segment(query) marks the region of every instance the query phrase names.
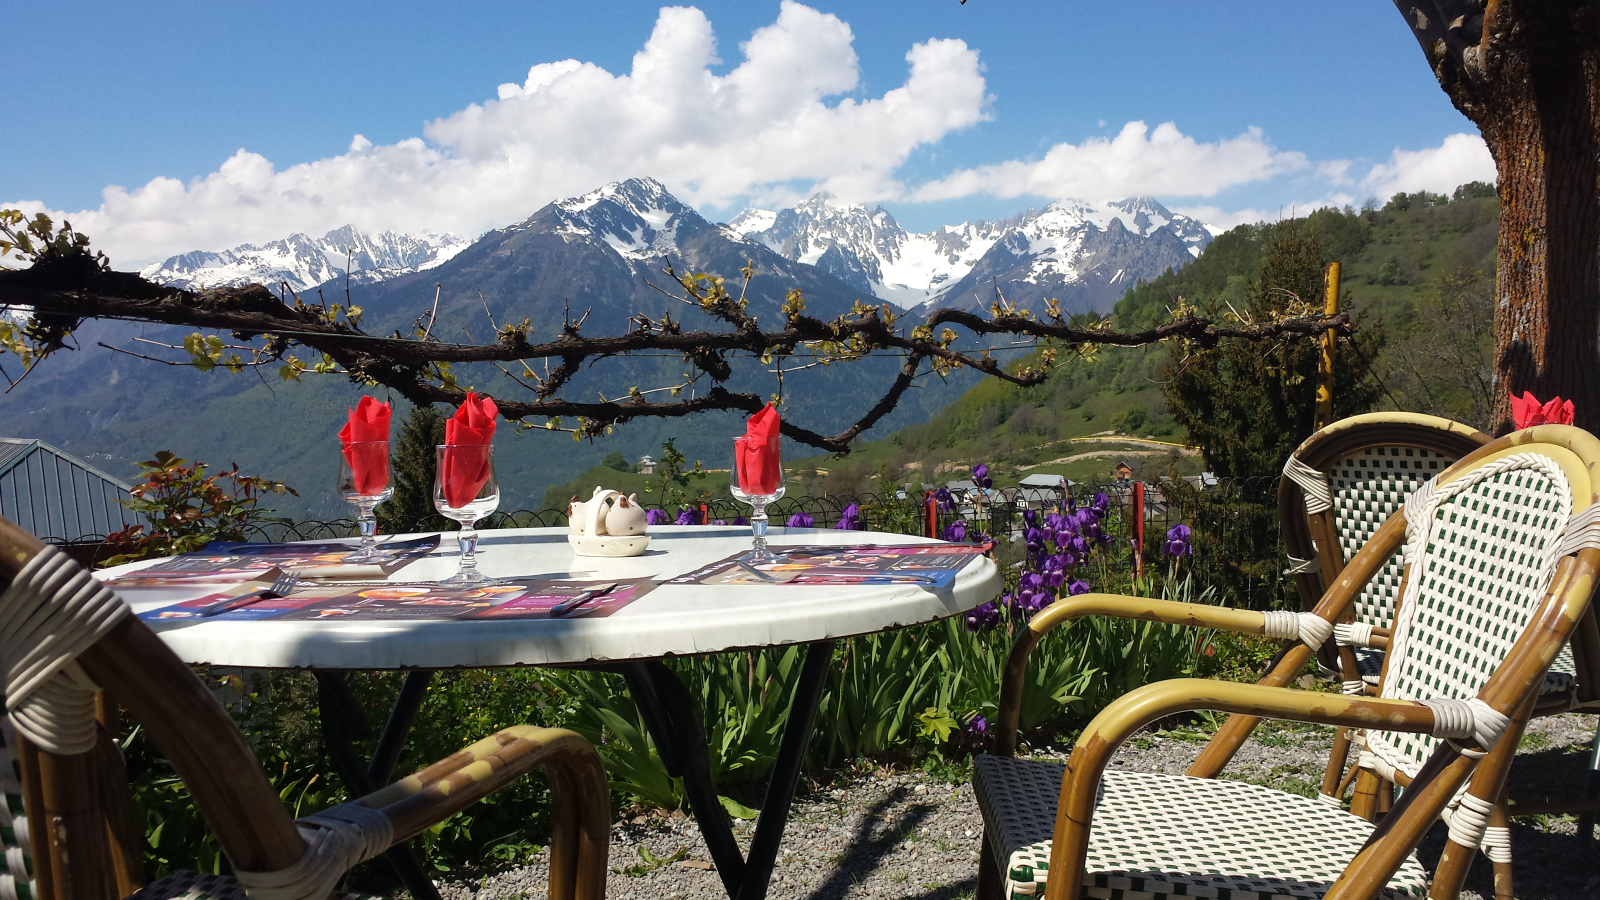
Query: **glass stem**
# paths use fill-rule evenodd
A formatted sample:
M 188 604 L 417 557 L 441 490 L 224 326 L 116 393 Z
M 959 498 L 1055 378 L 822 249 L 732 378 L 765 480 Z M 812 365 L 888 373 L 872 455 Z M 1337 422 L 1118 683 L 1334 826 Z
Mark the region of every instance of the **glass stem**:
M 458 533 L 458 546 L 461 554 L 459 568 L 459 572 L 463 573 L 476 571 L 476 549 L 478 541 L 478 532 L 473 528 L 474 520 L 466 520 L 461 522 L 461 528 Z
M 362 502 L 359 506 L 358 524 L 361 538 L 359 556 L 363 559 L 370 558 L 375 551 L 377 523 L 374 512 L 375 504 Z
M 753 501 L 753 511 L 750 521 L 753 537 L 753 556 L 764 556 L 768 551 L 767 539 L 768 517 L 765 511 L 766 504 L 762 501 Z

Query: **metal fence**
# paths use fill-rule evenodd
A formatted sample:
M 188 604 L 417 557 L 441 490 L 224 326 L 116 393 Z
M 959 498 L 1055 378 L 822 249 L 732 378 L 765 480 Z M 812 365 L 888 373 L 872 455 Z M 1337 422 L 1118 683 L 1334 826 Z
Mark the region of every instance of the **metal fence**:
M 1276 476 L 1228 479 L 1162 481 L 1145 485 L 1143 568 L 1151 582 L 1158 586 L 1169 565 L 1162 550 L 1167 530 L 1178 524 L 1190 526 L 1193 554 L 1182 565 L 1198 584 L 1214 586 L 1229 605 L 1260 609 L 1296 607 L 1298 600 L 1292 580 L 1281 573 L 1287 564 L 1275 507 Z M 1133 489 L 1129 482 L 1062 487 L 951 491 L 950 509 L 939 514 L 941 528 L 960 518 L 968 523 L 970 531 L 990 534 L 1003 547 L 1020 540 L 1024 510 L 1057 508 L 1068 504 L 1089 505 L 1097 494 L 1105 494 L 1110 504 L 1103 526 L 1112 539 L 1105 551 L 1112 580 L 1096 589 L 1127 590 L 1134 567 Z M 767 507 L 774 524 L 782 525 L 801 513 L 817 528 L 837 528 L 851 506 L 861 530 L 922 535 L 926 527 L 926 502 L 921 491 L 892 491 L 851 495 L 787 497 Z M 323 521 L 275 521 L 259 525 L 247 536 L 253 540 L 276 542 L 352 537 L 358 533 L 354 518 Z M 498 511 L 479 523 L 485 529 L 566 526 L 565 509 Z M 692 524 L 734 523 L 749 513 L 749 507 L 725 498 L 667 511 L 673 519 L 685 511 Z M 450 531 L 457 526 L 435 514 L 415 521 L 384 521 L 388 533 Z

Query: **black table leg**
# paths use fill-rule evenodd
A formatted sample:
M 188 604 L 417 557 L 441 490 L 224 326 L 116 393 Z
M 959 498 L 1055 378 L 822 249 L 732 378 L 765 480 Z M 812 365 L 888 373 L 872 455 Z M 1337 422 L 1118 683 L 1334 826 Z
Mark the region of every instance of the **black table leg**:
M 735 900 L 765 900 L 773 868 L 790 812 L 794 791 L 807 748 L 814 729 L 829 662 L 832 658 L 833 641 L 809 644 L 782 738 L 779 751 L 757 822 L 741 885 Z
M 430 673 L 409 673 L 389 718 L 372 761 L 363 766 L 355 749 L 356 743 L 366 735 L 366 726 L 342 672 L 314 672 L 319 688 L 319 710 L 325 746 L 348 791 L 355 797 L 375 791 L 379 784 L 374 775 L 383 774 L 382 782 L 386 783 L 403 747 L 410 726 L 425 695 Z M 414 900 L 440 900 L 440 895 L 411 844 L 407 842 L 390 848 L 383 855 Z
M 730 897 L 737 897 L 745 863 L 725 811 L 711 782 L 707 739 L 697 704 L 678 678 L 661 661 L 627 662 L 620 667 L 669 775 L 683 779 L 687 798 L 715 866 Z
M 755 830 L 748 859 L 740 852 L 728 818 L 711 783 L 707 740 L 697 704 L 679 679 L 660 661 L 632 662 L 613 667 L 622 673 L 669 774 L 683 778 L 688 801 L 728 895 L 735 900 L 764 900 L 787 821 L 796 783 L 815 724 L 833 646 L 832 640 L 809 645 Z

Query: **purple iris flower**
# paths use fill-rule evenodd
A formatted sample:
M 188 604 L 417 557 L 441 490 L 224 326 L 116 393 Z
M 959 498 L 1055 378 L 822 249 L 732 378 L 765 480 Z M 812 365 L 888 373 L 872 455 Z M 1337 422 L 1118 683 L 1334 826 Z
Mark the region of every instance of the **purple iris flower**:
M 669 523 L 670 518 L 664 510 L 657 508 L 652 508 L 647 511 L 647 525 L 660 525 Z
M 998 626 L 1000 619 L 1000 607 L 993 601 L 989 601 L 972 609 L 966 616 L 966 627 L 969 632 L 989 631 Z
M 714 525 L 724 526 L 728 524 L 726 520 L 720 519 L 716 519 L 707 524 Z
M 735 525 L 746 526 L 750 524 L 747 518 L 740 516 L 736 516 L 733 520 L 731 524 Z
M 1185 556 L 1192 555 L 1191 539 L 1192 535 L 1191 529 L 1186 525 L 1178 524 L 1168 530 L 1164 547 L 1164 551 L 1167 555 L 1176 556 Z
M 841 513 L 841 517 L 834 529 L 839 530 L 864 530 L 864 525 L 861 520 L 859 504 L 851 503 Z
M 809 528 L 814 527 L 814 520 L 812 516 L 804 512 L 797 512 L 789 517 L 786 523 L 786 527 L 796 527 Z
M 1091 505 L 1103 513 L 1109 509 L 1110 501 L 1108 495 L 1102 492 L 1098 492 L 1093 496 Z
M 987 489 L 992 486 L 992 480 L 988 476 L 989 469 L 986 464 L 980 463 L 973 468 L 973 480 L 976 485 L 982 488 Z
M 1037 523 L 1038 515 L 1036 510 L 1029 508 L 1024 510 L 1023 517 L 1025 524 L 1029 526 L 1035 526 Z
M 1075 580 L 1068 585 L 1067 591 L 1069 595 L 1078 595 L 1090 592 L 1091 588 L 1089 584 L 1082 580 Z
M 946 512 L 952 511 L 954 507 L 953 496 L 947 488 L 941 487 L 934 490 L 934 496 L 939 509 Z
M 984 716 L 975 714 L 967 723 L 964 728 L 965 737 L 979 741 L 985 741 L 988 736 L 988 723 Z
M 949 542 L 965 542 L 968 537 L 968 527 L 965 520 L 958 519 L 944 528 L 942 535 L 942 539 Z
M 1042 548 L 1046 539 L 1045 532 L 1041 529 L 1034 527 L 1028 527 L 1024 533 L 1024 538 L 1029 551 L 1036 553 Z
M 698 510 L 687 507 L 683 507 L 679 512 L 674 524 L 681 525 L 697 525 L 701 524 Z

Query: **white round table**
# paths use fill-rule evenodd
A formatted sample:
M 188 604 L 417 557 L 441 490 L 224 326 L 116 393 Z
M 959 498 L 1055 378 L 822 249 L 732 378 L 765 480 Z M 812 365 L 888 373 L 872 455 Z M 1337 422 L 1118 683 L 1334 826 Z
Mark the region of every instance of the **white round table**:
M 913 584 L 871 585 L 658 585 L 653 591 L 606 617 L 564 619 L 344 621 L 186 619 L 149 622 L 179 657 L 189 663 L 237 667 L 379 670 L 383 669 L 568 665 L 654 658 L 806 643 L 877 632 L 958 615 L 1000 594 L 1002 578 L 992 560 L 975 555 L 948 590 Z M 738 526 L 655 526 L 646 555 L 617 559 L 574 557 L 564 528 L 509 529 L 480 532 L 479 569 L 491 576 L 565 578 L 592 581 L 647 577 L 661 582 L 750 548 L 750 529 Z M 922 537 L 870 532 L 774 528 L 768 537 L 771 545 L 901 545 L 938 543 Z M 388 576 L 393 582 L 438 580 L 453 573 L 459 560 L 454 541 L 446 533 L 438 550 Z M 138 613 L 201 596 L 210 590 L 128 589 L 123 594 Z M 151 563 L 140 562 L 102 571 L 105 576 L 124 574 Z
M 944 619 L 998 597 L 1003 577 L 989 558 L 975 555 L 946 589 L 917 584 L 859 585 L 659 585 L 640 598 L 604 617 L 564 619 L 345 621 L 185 619 L 148 622 L 180 658 L 194 665 L 315 669 L 323 692 L 323 729 L 330 754 L 353 794 L 364 794 L 388 781 L 435 669 L 512 666 L 585 666 L 623 674 L 669 774 L 683 778 L 688 798 L 727 893 L 737 900 L 761 900 L 766 893 L 800 768 L 814 724 L 834 640 Z M 809 646 L 747 859 L 741 852 L 710 779 L 708 751 L 696 701 L 661 658 L 804 643 Z M 506 529 L 481 532 L 478 567 L 488 575 L 601 581 L 647 577 L 662 582 L 751 548 L 750 530 L 742 526 L 655 526 L 645 555 L 616 559 L 574 556 L 564 528 Z M 359 731 L 341 709 L 342 671 L 411 669 L 370 763 L 359 761 L 350 738 Z M 906 545 L 939 543 L 922 537 L 870 532 L 773 527 L 768 536 L 771 545 Z M 448 578 L 459 562 L 454 540 L 446 533 L 437 550 L 388 576 L 392 583 Z M 387 855 L 416 900 L 438 897 L 418 860 L 401 846 Z M 138 613 L 199 597 L 210 590 L 131 589 L 122 593 Z M 106 576 L 123 574 L 153 563 L 141 562 L 104 570 Z

